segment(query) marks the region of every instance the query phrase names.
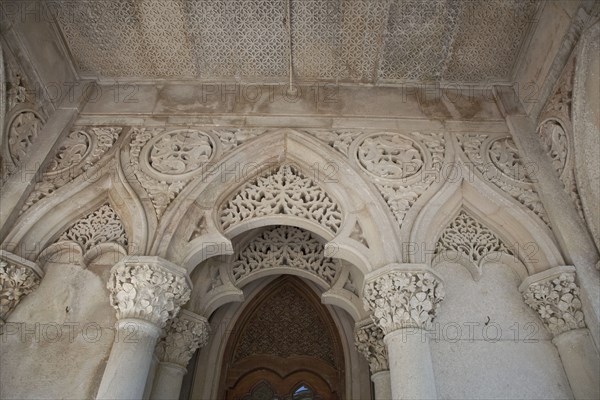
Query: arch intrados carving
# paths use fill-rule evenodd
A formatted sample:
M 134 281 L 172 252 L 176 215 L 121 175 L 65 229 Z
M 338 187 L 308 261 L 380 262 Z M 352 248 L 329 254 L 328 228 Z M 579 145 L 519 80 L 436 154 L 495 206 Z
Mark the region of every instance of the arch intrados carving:
M 438 239 L 445 228 L 457 214 L 461 207 L 465 208 L 475 217 L 495 232 L 505 243 L 517 246 L 516 252 L 520 251 L 519 258 L 530 275 L 558 265 L 562 265 L 564 261 L 548 227 L 538 218 L 532 216 L 501 193 L 480 180 L 477 176 L 473 176 L 472 181 L 463 180 L 454 182 L 447 182 L 432 198 L 417 217 L 411 235 L 411 243 L 416 244 L 418 250 L 407 254 L 406 262 L 424 262 L 431 264 L 433 256 L 432 252 Z M 463 176 L 468 176 L 466 169 Z M 522 251 L 529 251 L 523 255 Z
M 371 248 L 366 251 L 364 246 L 349 246 L 341 241 L 335 256 L 349 261 L 366 272 L 396 260 L 400 257 L 400 247 L 397 238 L 397 228 L 388 218 L 385 204 L 374 188 L 357 173 L 343 156 L 316 139 L 289 129 L 282 130 L 262 135 L 239 147 L 226 157 L 215 164 L 214 170 L 224 170 L 227 166 L 243 163 L 247 158 L 246 154 L 258 154 L 254 164 L 263 165 L 263 169 L 256 169 L 252 176 L 244 176 L 243 183 L 233 175 L 217 176 L 218 174 L 196 179 L 179 195 L 165 213 L 156 236 L 163 239 L 154 243 L 152 252 L 185 266 L 189 271 L 205 259 L 207 254 L 202 244 L 208 241 L 220 243 L 219 249 L 212 256 L 231 252 L 231 239 L 248 230 L 267 225 L 290 225 L 309 230 L 322 237 L 335 241 L 342 234 L 349 234 L 357 220 L 365 227 L 364 231 Z M 217 214 L 221 204 L 262 173 L 285 164 L 293 164 L 304 174 L 315 174 L 314 165 L 327 165 L 332 162 L 339 166 L 336 182 L 317 180 L 317 184 L 337 202 L 344 213 L 342 225 L 336 235 L 312 221 L 289 215 L 271 215 L 244 221 L 229 231 L 223 231 Z M 205 225 L 210 232 L 188 243 L 184 233 L 197 217 L 198 210 L 204 211 L 204 218 L 211 220 Z M 347 216 L 351 214 L 356 216 L 352 222 Z M 350 223 L 354 224 L 349 229 L 345 226 Z M 271 154 L 279 154 L 275 158 Z

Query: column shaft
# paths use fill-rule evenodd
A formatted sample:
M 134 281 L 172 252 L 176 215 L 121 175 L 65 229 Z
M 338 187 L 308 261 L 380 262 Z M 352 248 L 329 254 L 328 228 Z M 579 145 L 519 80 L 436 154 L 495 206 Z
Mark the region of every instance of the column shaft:
M 386 370 L 387 371 L 381 371 L 376 373 L 371 376 L 371 379 L 374 385 L 375 395 L 375 400 L 388 400 L 392 399 L 392 395 L 390 371 Z
M 116 322 L 116 336 L 98 392 L 97 399 L 113 400 L 118 399 L 142 399 L 154 352 L 155 346 L 160 336 L 160 328 L 153 324 L 142 320 L 134 319 L 124 319 Z
M 554 338 L 553 341 L 557 348 L 570 384 L 575 399 L 600 399 L 600 357 L 591 337 L 588 329 L 577 329 L 564 332 Z
M 393 331 L 387 334 L 384 339 L 388 350 L 388 359 L 390 370 L 392 399 L 437 399 L 437 394 L 430 350 L 426 332 L 419 329 L 407 328 Z
M 183 378 L 187 371 L 184 367 L 173 363 L 164 362 L 160 362 L 158 368 L 154 383 L 154 386 L 150 398 L 152 400 L 175 400 L 179 399 Z

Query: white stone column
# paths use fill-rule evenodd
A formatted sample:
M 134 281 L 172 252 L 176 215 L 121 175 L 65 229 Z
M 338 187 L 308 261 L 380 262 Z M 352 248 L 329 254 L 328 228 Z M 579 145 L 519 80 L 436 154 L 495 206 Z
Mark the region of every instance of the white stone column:
M 520 287 L 525 302 L 537 312 L 546 327 L 554 336 L 553 342 L 557 348 L 572 390 L 575 399 L 600 399 L 600 357 L 585 323 L 579 292 L 579 288 L 576 283 L 575 267 L 570 266 L 554 268 L 528 277 Z
M 191 284 L 185 269 L 157 257 L 144 257 L 132 256 L 125 258 L 112 268 L 110 279 L 107 286 L 111 293 L 110 298 L 111 305 L 117 310 L 117 318 L 115 339 L 97 395 L 97 399 L 142 399 L 156 344 L 166 323 L 178 313 L 181 306 L 188 301 L 191 291 Z
M 356 323 L 355 332 L 355 344 L 359 352 L 365 357 L 368 362 L 371 373 L 371 379 L 374 384 L 376 400 L 387 400 L 391 399 L 391 384 L 388 363 L 388 356 L 386 346 L 384 342 L 384 336 L 383 331 L 370 319 Z
M 168 322 L 165 337 L 161 339 L 156 348 L 159 362 L 150 399 L 157 400 L 179 400 L 183 378 L 187 371 L 187 365 L 197 349 L 206 345 L 210 331 L 210 326 L 206 318 L 185 310 L 181 310 L 178 316 Z
M 392 264 L 366 275 L 363 297 L 366 307 L 372 310 L 374 322 L 382 329 L 387 349 L 391 383 L 392 399 L 436 399 L 437 395 L 430 349 L 426 330 L 430 329 L 438 307 L 444 296 L 441 280 L 423 265 L 407 264 Z
M 39 285 L 44 274 L 42 270 L 34 263 L 9 252 L 0 250 L 0 332 L 8 316 L 15 308 L 19 303 L 23 297 L 34 291 Z

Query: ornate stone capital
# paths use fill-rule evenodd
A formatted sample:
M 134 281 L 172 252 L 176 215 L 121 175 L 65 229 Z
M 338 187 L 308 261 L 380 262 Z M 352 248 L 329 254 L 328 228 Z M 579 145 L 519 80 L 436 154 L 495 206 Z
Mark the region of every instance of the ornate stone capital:
M 579 294 L 579 287 L 575 281 L 576 275 L 574 267 L 568 265 L 564 267 L 557 267 L 528 277 L 520 287 L 525 303 L 537 312 L 548 330 L 555 336 L 567 331 L 586 327 Z
M 355 344 L 359 352 L 366 358 L 369 363 L 370 369 L 372 374 L 382 371 L 389 370 L 387 349 L 383 340 L 384 334 L 382 330 L 370 319 L 369 319 L 356 325 L 355 330 Z
M 410 327 L 429 329 L 436 315 L 438 304 L 445 298 L 441 280 L 422 266 L 411 265 L 392 264 L 372 273 L 367 277 L 363 293 L 363 300 L 366 308 L 373 310 L 373 321 L 387 334 L 398 329 Z
M 157 356 L 161 362 L 167 362 L 174 363 L 186 368 L 189 361 L 197 349 L 206 345 L 210 332 L 210 326 L 207 319 L 201 316 L 186 310 L 181 310 L 179 315 L 170 320 L 166 326 L 166 334 L 158 343 L 156 349 Z
M 117 311 L 117 319 L 134 318 L 145 320 L 155 324 L 160 328 L 164 328 L 167 321 L 177 315 L 181 306 L 189 300 L 192 286 L 185 270 L 178 266 L 158 257 L 138 256 L 126 257 L 112 268 L 110 277 L 107 287 L 110 291 L 110 303 Z
M 6 318 L 14 309 L 19 303 L 23 297 L 31 293 L 38 287 L 44 272 L 34 263 L 8 252 L 0 250 L 0 325 L 4 322 Z

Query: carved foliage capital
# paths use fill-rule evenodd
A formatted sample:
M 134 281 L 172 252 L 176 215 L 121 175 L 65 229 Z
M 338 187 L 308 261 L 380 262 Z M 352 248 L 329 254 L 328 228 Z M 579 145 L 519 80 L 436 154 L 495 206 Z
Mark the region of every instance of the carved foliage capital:
M 579 294 L 579 288 L 575 281 L 575 272 L 563 272 L 558 275 L 554 275 L 528 285 L 523 291 L 524 302 L 536 311 L 549 331 L 555 336 L 567 331 L 585 327 L 584 316 L 582 310 L 582 305 Z
M 210 332 L 210 326 L 207 319 L 203 317 L 184 310 L 166 324 L 166 335 L 161 339 L 157 345 L 156 352 L 161 362 L 169 362 L 177 364 L 185 368 L 196 350 L 206 345 Z
M 181 306 L 189 300 L 191 291 L 191 286 L 186 278 L 185 272 L 178 267 L 156 257 L 134 257 L 124 260 L 113 267 L 107 287 L 110 291 L 110 303 L 117 311 L 117 319 L 134 318 L 146 320 L 161 328 L 165 327 L 166 322 L 178 313 Z
M 41 279 L 41 273 L 37 267 L 33 266 L 31 262 L 12 255 L 5 252 L 0 252 L 0 318 L 3 322 L 19 303 L 23 297 L 33 292 L 39 286 Z
M 359 352 L 366 358 L 369 363 L 370 369 L 372 374 L 389 369 L 387 349 L 383 340 L 384 334 L 380 327 L 371 322 L 355 327 L 355 344 Z
M 403 271 L 393 270 L 385 274 L 377 276 L 367 282 L 364 289 L 363 298 L 366 308 L 373 310 L 373 320 L 386 334 L 402 328 L 413 327 L 425 329 L 430 329 L 432 321 L 435 317 L 439 303 L 444 299 L 444 293 L 442 284 L 432 273 L 424 271 Z

